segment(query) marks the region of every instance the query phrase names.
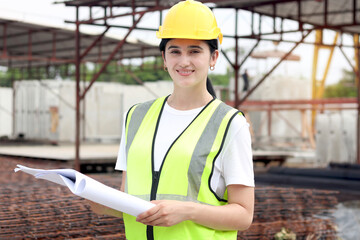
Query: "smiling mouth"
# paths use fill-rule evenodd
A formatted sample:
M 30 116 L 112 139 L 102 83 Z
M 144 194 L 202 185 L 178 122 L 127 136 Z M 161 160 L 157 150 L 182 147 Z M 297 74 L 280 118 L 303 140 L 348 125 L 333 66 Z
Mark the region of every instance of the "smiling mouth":
M 188 76 L 194 72 L 194 70 L 175 70 L 182 76 Z

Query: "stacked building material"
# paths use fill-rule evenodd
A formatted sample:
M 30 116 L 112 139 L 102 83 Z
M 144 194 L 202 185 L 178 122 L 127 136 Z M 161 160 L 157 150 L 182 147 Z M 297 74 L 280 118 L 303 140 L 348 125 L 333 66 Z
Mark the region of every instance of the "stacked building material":
M 65 163 L 45 162 L 30 160 L 12 160 L 0 158 L 2 166 L 0 174 L 0 239 L 80 239 L 84 240 L 95 239 L 124 239 L 124 227 L 122 219 L 98 215 L 92 212 L 85 200 L 73 195 L 67 188 L 42 180 L 37 180 L 30 176 L 21 172 L 14 174 L 13 169 L 17 163 L 32 167 L 43 168 L 64 168 Z M 282 227 L 288 228 L 294 232 L 299 239 L 304 239 L 308 236 L 314 236 L 320 239 L 336 239 L 336 232 L 333 220 L 329 215 L 337 203 L 335 192 L 329 191 L 287 188 L 265 187 L 257 187 L 254 221 L 251 227 L 246 232 L 239 232 L 238 239 L 273 239 L 274 234 L 280 231 Z M 122 181 L 119 174 L 107 175 L 91 175 L 105 184 L 118 189 Z
M 309 189 L 281 188 L 274 187 L 257 187 L 255 196 L 256 200 L 255 206 L 254 219 L 252 226 L 246 232 L 239 232 L 238 239 L 272 239 L 275 234 L 280 231 L 282 227 L 289 229 L 295 233 L 298 239 L 304 239 L 309 236 L 318 237 L 314 239 L 338 239 L 336 229 L 332 215 L 333 210 L 338 202 L 336 196 L 338 192 L 332 191 Z

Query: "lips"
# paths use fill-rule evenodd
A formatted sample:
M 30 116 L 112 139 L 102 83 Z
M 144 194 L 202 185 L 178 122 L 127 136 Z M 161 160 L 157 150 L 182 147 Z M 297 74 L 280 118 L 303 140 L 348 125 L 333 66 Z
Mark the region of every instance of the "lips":
M 187 76 L 191 75 L 194 71 L 195 70 L 180 69 L 181 70 L 176 70 L 179 74 L 179 75 L 183 76 Z

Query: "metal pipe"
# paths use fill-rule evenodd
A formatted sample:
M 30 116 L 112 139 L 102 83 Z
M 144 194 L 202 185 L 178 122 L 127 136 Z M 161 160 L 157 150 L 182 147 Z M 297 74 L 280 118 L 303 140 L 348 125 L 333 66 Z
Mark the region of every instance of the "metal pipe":
M 55 31 L 51 34 L 53 34 L 52 45 L 52 57 L 50 58 L 55 59 L 56 59 L 56 31 Z
M 360 72 L 359 74 L 360 68 L 360 51 L 357 51 L 357 57 L 356 55 L 357 61 L 357 65 L 358 63 L 357 70 L 357 77 L 359 80 L 357 83 L 357 105 L 358 103 L 357 110 L 357 141 L 356 145 L 357 149 L 357 164 L 360 164 Z M 356 42 L 356 45 L 359 45 L 359 42 Z M 357 41 L 359 40 L 357 37 Z
M 102 34 L 99 35 L 92 43 L 89 47 L 87 47 L 85 51 L 81 54 L 80 59 L 83 59 L 90 51 L 103 37 L 108 30 L 110 29 L 110 26 L 107 26 L 107 27 Z
M 357 149 L 357 164 L 360 164 L 360 84 L 358 84 L 357 89 L 358 90 L 357 95 L 358 108 L 357 109 L 357 145 L 356 143 Z M 358 57 L 360 57 L 359 55 Z
M 275 105 L 315 105 L 336 104 L 353 104 L 357 103 L 357 102 L 356 98 L 330 98 L 326 99 L 313 99 L 309 100 L 305 99 L 295 100 L 251 100 L 244 102 L 242 106 L 254 106 Z
M 75 127 L 75 159 L 74 166 L 75 170 L 80 171 L 80 59 L 80 33 L 79 12 L 79 7 L 76 7 L 76 20 L 75 41 L 75 65 L 76 69 L 75 73 L 76 83 L 76 90 L 75 92 L 76 96 Z
M 234 80 L 235 84 L 234 88 L 235 100 L 235 107 L 237 107 L 239 102 L 238 90 L 239 74 L 238 55 L 239 51 L 238 50 L 238 30 L 237 32 L 238 26 L 238 9 L 235 9 L 236 12 L 235 17 L 235 54 L 234 73 Z
M 269 138 L 271 136 L 271 132 L 272 118 L 272 105 L 269 105 L 269 107 L 267 111 L 268 119 L 268 123 L 267 121 L 268 125 L 268 129 L 266 130 L 268 130 L 268 134 Z
M 357 7 L 357 0 L 353 0 L 353 4 L 352 15 L 353 24 L 356 25 L 357 23 L 356 15 L 357 9 L 356 11 Z
M 272 4 L 273 12 L 273 31 L 276 32 L 277 32 L 276 27 L 276 20 L 277 8 L 277 4 L 275 3 Z
M 92 85 L 100 75 L 106 68 L 109 63 L 113 58 L 120 48 L 124 45 L 127 38 L 129 36 L 133 29 L 135 29 L 136 26 L 144 15 L 145 13 L 141 14 L 140 15 L 132 27 L 125 36 L 118 44 L 113 51 L 109 56 L 105 62 L 103 64 L 99 71 L 95 74 L 87 87 L 84 91 L 82 95 L 81 94 L 81 98 L 82 100 L 89 89 L 90 89 Z
M 259 39 L 257 42 L 244 58 L 240 64 L 241 65 L 239 65 L 241 69 L 241 67 L 245 62 L 248 58 L 258 45 L 260 41 Z M 222 50 L 220 51 L 224 54 L 223 55 L 230 65 L 234 68 L 235 68 L 235 64 L 232 63 L 229 57 L 228 57 L 226 52 Z
M 324 25 L 327 26 L 328 24 L 328 17 L 327 19 L 328 13 L 328 0 L 324 0 L 324 13 L 323 17 Z
M 122 17 L 127 16 L 138 15 L 136 14 L 142 15 L 146 13 L 151 12 L 162 10 L 165 10 L 169 8 L 170 7 L 155 7 L 145 10 L 142 11 L 125 13 L 111 16 L 107 16 L 98 18 L 96 18 L 89 20 L 79 21 L 79 24 L 87 24 L 102 20 L 106 20 L 112 18 Z M 75 23 L 76 25 L 76 21 L 67 21 L 66 19 L 65 23 Z
M 3 45 L 2 58 L 6 58 L 7 54 L 7 41 L 6 43 L 7 37 L 7 25 L 5 22 L 3 25 Z
M 248 58 L 249 57 L 250 57 L 252 53 L 258 45 L 260 43 L 260 39 L 259 41 L 258 39 L 256 43 L 244 58 L 240 64 L 241 65 L 239 65 L 241 69 L 242 66 Z
M 13 122 L 12 129 L 12 136 L 15 137 L 16 125 L 16 101 L 17 103 L 16 98 L 16 93 L 15 82 L 13 78 L 12 80 L 12 87 L 13 91 L 12 96 L 13 101 L 12 112 L 12 124 Z M 11 69 L 11 61 L 10 59 L 9 65 L 9 69 Z
M 254 13 L 255 12 L 251 11 L 251 36 L 252 36 L 256 35 L 254 33 Z
M 234 68 L 235 68 L 235 66 L 231 61 L 227 55 L 227 54 L 222 48 L 221 51 L 223 54 L 223 55 L 230 65 Z

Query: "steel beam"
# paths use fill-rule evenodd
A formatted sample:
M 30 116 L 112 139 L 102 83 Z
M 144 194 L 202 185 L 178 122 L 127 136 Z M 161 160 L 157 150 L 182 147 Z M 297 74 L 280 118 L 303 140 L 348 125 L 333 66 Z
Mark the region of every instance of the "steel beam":
M 7 23 L 3 24 L 3 49 L 2 53 L 1 58 L 6 58 L 8 54 L 7 51 L 7 24 L 5 24 Z
M 354 34 L 353 38 L 354 46 L 355 46 L 354 51 L 355 66 L 352 66 L 351 62 L 349 60 L 346 56 L 346 55 L 342 49 L 341 47 L 341 49 L 343 54 L 347 59 L 347 60 L 350 64 L 354 70 L 356 79 L 356 86 L 359 86 L 360 81 L 359 74 L 359 67 L 358 69 L 360 59 L 358 58 L 359 54 L 359 34 Z
M 359 79 L 359 75 L 358 64 L 359 66 L 358 60 L 355 60 L 356 64 L 354 66 L 351 61 L 348 57 L 344 51 L 342 47 L 339 47 L 340 50 L 344 57 L 347 61 L 349 65 L 352 69 L 355 74 L 355 78 L 358 79 Z M 357 59 L 358 51 L 355 51 L 355 59 Z
M 93 23 L 97 21 L 102 21 L 100 20 L 106 21 L 107 19 L 111 19 L 113 18 L 129 16 L 140 15 L 144 15 L 145 13 L 157 11 L 165 10 L 169 8 L 170 7 L 154 7 L 149 9 L 141 11 L 125 13 L 111 16 L 99 17 L 101 18 L 95 18 L 88 20 L 79 21 L 80 24 L 88 24 Z M 76 22 L 67 20 L 64 22 L 69 23 L 75 23 L 76 25 Z
M 133 29 L 135 29 L 136 26 L 144 15 L 146 13 L 142 13 L 138 18 L 131 28 L 130 28 L 128 32 L 124 37 L 118 44 L 113 51 L 109 56 L 105 62 L 103 64 L 99 71 L 95 74 L 87 87 L 84 91 L 81 96 L 81 98 L 82 100 L 89 89 L 90 89 L 93 83 L 97 80 L 100 75 L 106 68 L 109 63 L 113 58 L 118 51 L 125 43 L 128 36 L 129 36 Z
M 325 85 L 326 80 L 327 76 L 329 70 L 333 55 L 335 47 L 334 46 L 330 48 L 330 53 L 328 59 L 323 76 L 321 81 L 320 82 L 319 86 L 317 86 L 318 88 L 316 92 L 316 98 L 323 98 Z M 336 44 L 338 39 L 339 34 L 338 31 L 335 35 L 334 40 L 334 45 Z
M 75 170 L 80 171 L 80 99 L 81 101 L 80 94 L 80 60 L 81 62 L 80 55 L 80 23 L 78 22 L 79 16 L 79 9 L 80 8 L 76 7 L 76 20 L 75 41 L 75 63 L 76 71 L 75 70 L 76 87 L 75 95 L 76 100 L 75 123 L 75 159 L 74 166 Z
M 357 164 L 360 164 L 360 84 L 358 84 L 357 87 L 357 100 L 358 104 L 357 113 L 357 141 L 356 145 L 357 149 Z M 358 69 L 360 69 L 360 65 L 358 65 Z M 357 58 L 359 58 L 359 51 L 358 54 Z M 359 75 L 358 76 L 359 78 Z
M 110 26 L 107 26 L 107 27 L 102 34 L 99 35 L 93 42 L 89 47 L 87 47 L 85 51 L 81 54 L 80 59 L 83 59 L 91 50 L 100 40 L 101 42 L 101 40 L 105 34 L 110 28 Z
M 360 53 L 359 49 L 357 49 L 355 58 L 357 66 L 356 67 L 356 72 L 357 85 L 356 83 L 357 91 L 357 104 L 358 102 L 357 111 L 357 130 L 356 128 L 357 137 L 356 148 L 357 164 L 360 164 Z M 359 37 L 358 33 L 355 37 L 354 35 L 354 45 L 359 46 Z
M 238 9 L 235 9 L 235 54 L 234 73 L 234 81 L 235 85 L 234 86 L 235 102 L 235 106 L 238 106 L 239 98 L 238 92 L 239 78 L 239 74 L 240 68 L 238 64 L 239 51 L 238 42 L 239 38 L 238 40 Z
M 51 59 L 56 59 L 56 33 L 54 30 L 53 34 L 52 45 L 52 55 Z
M 315 40 L 316 44 L 314 47 L 313 63 L 312 70 L 312 99 L 316 99 L 317 94 L 317 69 L 319 52 L 321 48 L 323 40 L 322 30 L 317 29 L 315 33 Z M 314 126 L 315 124 L 316 111 L 314 110 L 313 109 L 311 116 L 311 126 Z
M 360 75 L 359 71 L 360 67 L 360 60 L 359 62 L 360 54 L 359 56 L 360 51 L 359 50 L 355 48 L 355 61 L 356 65 L 354 67 L 353 65 L 341 47 L 339 48 L 347 61 L 352 68 L 355 74 L 357 81 L 356 88 L 357 86 L 357 118 L 356 135 L 357 133 L 356 140 L 356 151 L 357 161 L 356 159 L 357 164 L 360 164 L 360 85 L 358 80 L 360 79 Z M 354 44 L 358 45 L 359 43 L 359 36 L 357 35 L 355 36 L 354 37 Z
M 300 41 L 295 44 L 291 50 L 280 59 L 278 63 L 274 65 L 274 66 L 268 73 L 264 75 L 262 79 L 260 79 L 256 85 L 248 91 L 248 92 L 241 100 L 239 104 L 239 106 L 243 104 L 246 100 L 259 85 L 261 85 L 264 80 L 283 62 L 297 47 L 300 43 L 302 43 L 305 39 L 312 31 L 308 31 L 307 33 L 303 35 Z
M 131 71 L 129 69 L 123 68 L 124 71 L 139 84 L 143 86 L 146 90 L 156 98 L 160 97 L 157 94 L 151 90 L 151 88 L 147 87 L 141 79 L 139 78 Z

